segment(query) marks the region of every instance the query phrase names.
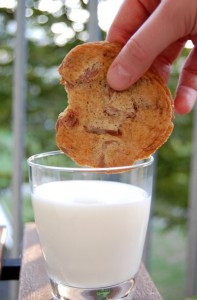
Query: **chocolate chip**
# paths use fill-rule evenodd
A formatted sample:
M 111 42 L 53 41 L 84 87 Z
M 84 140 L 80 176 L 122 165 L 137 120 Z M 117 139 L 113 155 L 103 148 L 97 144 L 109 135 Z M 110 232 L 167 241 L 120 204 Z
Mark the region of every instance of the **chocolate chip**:
M 65 122 L 66 124 L 66 126 L 71 127 L 73 127 L 77 125 L 78 123 L 78 119 L 76 114 L 73 110 L 69 109 L 68 109 L 65 116 L 64 116 L 62 120 L 64 124 Z
M 91 68 L 87 68 L 79 77 L 77 81 L 78 84 L 83 83 L 88 83 L 93 80 L 96 75 L 98 74 L 99 70 L 99 66 L 98 64 L 94 64 Z
M 87 127 L 89 126 L 84 126 L 85 130 L 90 133 L 97 134 L 97 135 L 108 134 L 114 136 L 121 136 L 122 134 L 121 130 L 119 129 L 105 129 L 91 126 Z

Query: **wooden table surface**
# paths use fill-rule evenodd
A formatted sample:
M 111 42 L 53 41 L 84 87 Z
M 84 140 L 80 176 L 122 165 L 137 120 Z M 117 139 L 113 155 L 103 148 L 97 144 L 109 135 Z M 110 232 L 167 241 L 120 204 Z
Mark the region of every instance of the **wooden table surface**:
M 19 296 L 18 300 L 52 300 L 50 285 L 47 276 L 44 264 L 44 262 L 39 242 L 37 233 L 36 228 L 34 223 L 30 223 L 25 226 L 24 234 L 23 249 L 23 253 L 21 269 L 20 277 Z M 162 298 L 155 286 L 146 270 L 142 264 L 139 272 L 136 285 L 136 289 L 133 300 L 162 300 Z

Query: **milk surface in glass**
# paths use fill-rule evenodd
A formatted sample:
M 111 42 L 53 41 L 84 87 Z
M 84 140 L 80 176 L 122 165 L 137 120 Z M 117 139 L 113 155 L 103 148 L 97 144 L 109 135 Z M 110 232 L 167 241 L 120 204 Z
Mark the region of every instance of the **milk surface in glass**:
M 54 281 L 69 286 L 83 288 L 92 288 L 112 286 L 118 284 L 134 277 L 138 271 L 143 249 L 149 215 L 150 205 L 150 198 L 145 191 L 135 186 L 123 183 L 104 181 L 62 181 L 46 183 L 38 186 L 32 196 L 36 222 L 43 251 L 46 260 L 49 277 Z

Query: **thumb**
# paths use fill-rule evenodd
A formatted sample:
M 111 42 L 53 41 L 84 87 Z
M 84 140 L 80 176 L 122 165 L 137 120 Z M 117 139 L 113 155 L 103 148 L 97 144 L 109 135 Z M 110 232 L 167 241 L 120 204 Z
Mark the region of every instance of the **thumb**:
M 151 65 L 157 56 L 172 43 L 184 35 L 181 24 L 174 24 L 179 23 L 179 19 L 182 20 L 182 18 L 178 18 L 176 8 L 170 6 L 170 1 L 163 1 L 146 21 L 130 39 L 125 45 L 108 70 L 107 79 L 110 86 L 116 90 L 122 90 L 126 89 L 136 81 L 140 77 L 144 74 Z M 172 11 L 176 11 L 176 17 L 175 19 Z M 173 5 L 175 6 L 177 1 L 173 1 Z

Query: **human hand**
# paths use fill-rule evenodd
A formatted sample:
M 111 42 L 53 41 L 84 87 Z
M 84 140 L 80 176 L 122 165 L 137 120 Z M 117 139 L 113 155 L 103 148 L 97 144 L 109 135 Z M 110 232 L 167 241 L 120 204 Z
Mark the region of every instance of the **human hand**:
M 175 0 L 125 0 L 113 22 L 107 36 L 108 42 L 119 42 L 124 44 L 123 49 L 114 61 L 109 69 L 107 77 L 109 85 L 116 90 L 122 90 L 126 89 L 131 85 L 153 64 L 165 81 L 167 83 L 170 73 L 171 65 L 178 56 L 185 44 L 186 40 L 192 40 L 194 47 L 188 56 L 181 71 L 174 102 L 176 113 L 185 114 L 191 111 L 195 103 L 197 95 L 197 0 L 183 0 L 179 1 Z

